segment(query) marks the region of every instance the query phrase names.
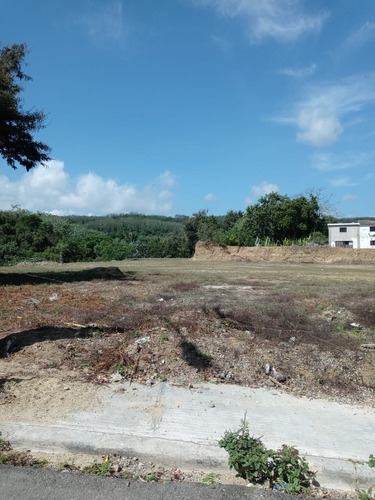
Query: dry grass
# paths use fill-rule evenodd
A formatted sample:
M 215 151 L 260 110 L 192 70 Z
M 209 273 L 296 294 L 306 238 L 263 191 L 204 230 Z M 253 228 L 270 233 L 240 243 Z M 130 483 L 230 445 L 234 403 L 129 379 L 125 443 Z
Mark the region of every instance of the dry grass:
M 117 372 L 130 380 L 149 381 L 157 378 L 184 385 L 194 384 L 202 380 L 216 380 L 253 386 L 262 386 L 271 383 L 263 369 L 267 362 L 288 377 L 284 388 L 295 394 L 367 403 L 374 397 L 375 364 L 374 351 L 361 349 L 361 342 L 374 342 L 375 312 L 373 301 L 375 282 L 371 266 L 361 266 L 269 264 L 226 262 L 196 262 L 188 260 L 155 260 L 110 263 L 110 272 L 101 263 L 97 270 L 94 266 L 74 265 L 24 268 L 0 269 L 0 310 L 1 327 L 0 354 L 5 352 L 7 343 L 11 338 L 16 352 L 7 360 L 0 360 L 6 373 L 15 369 L 18 356 L 23 355 L 23 370 L 27 372 L 27 359 L 31 360 L 28 374 L 37 369 L 50 370 L 53 375 L 69 373 L 78 378 L 93 381 L 108 381 L 111 374 Z M 27 284 L 31 273 L 40 284 Z M 228 372 L 233 375 L 228 380 L 221 375 Z M 352 322 L 360 323 L 361 328 L 351 327 Z

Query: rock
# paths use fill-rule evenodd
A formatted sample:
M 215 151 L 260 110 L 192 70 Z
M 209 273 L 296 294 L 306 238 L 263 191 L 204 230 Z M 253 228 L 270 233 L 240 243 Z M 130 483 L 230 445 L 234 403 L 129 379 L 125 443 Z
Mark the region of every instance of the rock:
M 208 405 L 209 408 L 214 408 L 215 406 L 215 404 L 211 401 Z
M 150 336 L 146 336 L 141 338 L 140 338 L 135 341 L 135 344 L 139 346 L 140 346 L 146 343 L 150 342 Z
M 368 349 L 375 349 L 375 343 L 369 343 L 367 344 L 363 344 L 362 343 L 361 348 Z
M 286 381 L 286 377 L 281 373 L 275 370 L 277 369 L 273 368 L 272 369 L 272 374 L 273 378 L 279 382 L 284 382 Z
M 113 382 L 120 382 L 123 378 L 123 376 L 119 373 L 115 373 L 110 376 L 110 381 Z

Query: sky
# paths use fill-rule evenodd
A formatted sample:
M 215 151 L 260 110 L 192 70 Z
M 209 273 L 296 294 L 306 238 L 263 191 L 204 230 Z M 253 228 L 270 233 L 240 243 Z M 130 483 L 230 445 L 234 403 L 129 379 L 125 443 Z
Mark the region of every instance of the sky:
M 24 85 L 23 109 L 42 109 L 46 115 L 45 127 L 35 136 L 51 147 L 53 159 L 45 166 L 38 165 L 28 173 L 21 167 L 14 171 L 0 157 L 0 209 L 7 210 L 15 206 L 30 210 L 58 214 L 88 214 L 99 215 L 134 212 L 161 215 L 192 214 L 203 209 L 214 215 L 223 215 L 230 210 L 242 210 L 272 190 L 291 197 L 318 193 L 325 209 L 340 217 L 375 216 L 374 175 L 375 151 L 375 1 L 369 0 L 119 0 L 0 0 L 0 38 L 1 44 L 26 43 L 30 49 L 24 69 L 33 79 Z

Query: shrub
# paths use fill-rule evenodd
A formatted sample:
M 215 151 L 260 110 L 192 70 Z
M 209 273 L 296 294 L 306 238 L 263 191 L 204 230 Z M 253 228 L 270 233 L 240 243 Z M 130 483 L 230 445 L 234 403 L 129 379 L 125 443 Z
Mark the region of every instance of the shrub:
M 229 455 L 229 466 L 237 471 L 241 477 L 248 480 L 253 483 L 264 484 L 267 480 L 271 489 L 278 486 L 289 493 L 295 494 L 308 491 L 308 490 L 313 473 L 309 470 L 308 464 L 304 458 L 300 456 L 298 450 L 291 446 L 283 445 L 281 449 L 275 451 L 271 449 L 267 449 L 260 439 L 250 435 L 248 423 L 245 416 L 238 431 L 226 431 L 223 437 L 219 442 L 219 446 L 225 449 Z

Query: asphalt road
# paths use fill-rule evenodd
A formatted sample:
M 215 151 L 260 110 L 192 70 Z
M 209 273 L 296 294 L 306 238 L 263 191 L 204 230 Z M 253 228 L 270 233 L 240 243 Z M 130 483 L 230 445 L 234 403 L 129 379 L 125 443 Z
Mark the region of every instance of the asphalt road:
M 60 472 L 44 469 L 37 469 L 30 467 L 0 466 L 0 500 L 7 500 L 101 500 L 105 499 L 112 500 L 201 500 L 246 500 L 250 499 L 269 500 L 282 500 L 302 498 L 307 498 L 286 495 L 282 493 L 263 490 L 256 488 L 222 485 L 213 487 L 205 484 L 187 483 L 143 483 L 113 478 L 88 476 L 83 474 L 67 472 Z

